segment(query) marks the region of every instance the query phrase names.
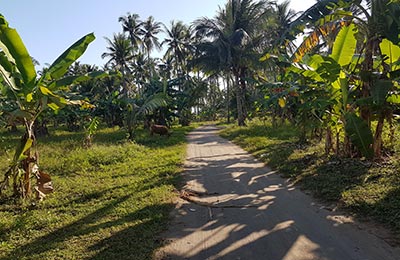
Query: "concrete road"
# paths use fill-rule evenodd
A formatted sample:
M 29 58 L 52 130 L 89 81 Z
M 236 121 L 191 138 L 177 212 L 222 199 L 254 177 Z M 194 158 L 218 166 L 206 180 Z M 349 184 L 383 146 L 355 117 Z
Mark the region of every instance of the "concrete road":
M 184 189 L 192 191 L 190 197 L 195 203 L 180 199 L 177 207 L 173 214 L 173 219 L 170 228 L 164 235 L 166 245 L 156 253 L 155 259 L 189 259 L 208 260 L 216 259 L 239 260 L 309 260 L 313 259 L 336 260 L 385 260 L 400 259 L 400 249 L 392 247 L 365 229 L 361 228 L 349 218 L 338 213 L 327 210 L 309 196 L 300 191 L 297 187 L 292 186 L 262 163 L 237 146 L 217 136 L 217 128 L 213 126 L 203 126 L 188 135 L 189 143 L 184 176 L 186 183 Z

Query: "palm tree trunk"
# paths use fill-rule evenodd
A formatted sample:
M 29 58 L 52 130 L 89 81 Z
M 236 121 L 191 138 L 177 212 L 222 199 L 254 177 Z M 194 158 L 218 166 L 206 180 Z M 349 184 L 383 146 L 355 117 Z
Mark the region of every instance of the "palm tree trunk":
M 237 71 L 234 71 L 235 80 L 236 92 L 237 112 L 238 116 L 238 126 L 245 126 L 245 118 L 243 104 L 243 98 L 242 88 L 240 80 L 239 71 L 235 70 Z
M 226 76 L 226 83 L 227 91 L 226 102 L 227 118 L 227 123 L 230 124 L 230 76 L 228 73 Z

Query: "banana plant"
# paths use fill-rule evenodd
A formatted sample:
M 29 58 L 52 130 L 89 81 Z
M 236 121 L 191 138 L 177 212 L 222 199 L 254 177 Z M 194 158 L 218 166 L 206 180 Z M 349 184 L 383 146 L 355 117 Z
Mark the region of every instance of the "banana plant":
M 38 153 L 35 147 L 36 141 L 34 127 L 38 117 L 45 111 L 51 109 L 57 111 L 68 105 L 84 105 L 85 102 L 78 100 L 69 100 L 63 93 L 63 89 L 72 84 L 76 84 L 93 77 L 100 76 L 101 72 L 90 73 L 85 75 L 65 77 L 68 67 L 84 53 L 88 46 L 95 38 L 93 33 L 88 34 L 77 41 L 56 59 L 50 67 L 39 78 L 30 55 L 17 31 L 10 27 L 4 16 L 0 14 L 0 76 L 3 80 L 2 91 L 13 106 L 13 110 L 9 112 L 8 120 L 12 123 L 18 122 L 22 124 L 25 130 L 15 150 L 15 154 L 3 179 L 0 183 L 0 195 L 12 182 L 14 195 L 24 198 L 32 197 L 32 179 L 36 178 L 37 182 L 35 189 L 39 198 L 43 198 L 45 194 L 52 191 L 51 177 L 38 169 Z
M 357 153 L 369 158 L 380 158 L 382 147 L 382 133 L 385 120 L 391 121 L 393 112 L 400 103 L 400 90 L 399 86 L 400 70 L 400 53 L 398 28 L 400 24 L 400 6 L 397 1 L 385 0 L 377 0 L 367 1 L 368 5 L 361 4 L 361 1 L 349 1 L 320 1 L 292 22 L 283 38 L 302 32 L 305 26 L 312 25 L 316 28 L 293 55 L 294 62 L 284 70 L 293 74 L 302 75 L 295 83 L 306 85 L 311 88 L 318 86 L 323 86 L 330 91 L 331 106 L 327 111 L 327 116 L 323 119 L 329 127 L 335 127 L 337 131 L 337 144 L 339 144 L 339 131 L 345 130 L 345 146 L 347 155 L 353 154 L 353 145 L 358 149 Z M 372 131 L 371 120 L 377 120 L 376 128 Z M 318 50 L 323 51 L 316 55 L 310 56 Z M 269 53 L 264 56 L 262 60 L 268 59 Z M 280 105 L 289 102 L 279 102 Z M 319 46 L 327 47 L 322 50 Z

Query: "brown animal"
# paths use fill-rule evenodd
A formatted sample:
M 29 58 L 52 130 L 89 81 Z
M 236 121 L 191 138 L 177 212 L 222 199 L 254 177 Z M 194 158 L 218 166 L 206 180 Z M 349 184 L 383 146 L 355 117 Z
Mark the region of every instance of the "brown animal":
M 159 136 L 165 135 L 169 137 L 171 134 L 166 126 L 162 125 L 151 125 L 150 128 L 150 134 L 152 137 L 154 133 L 157 134 L 161 135 Z

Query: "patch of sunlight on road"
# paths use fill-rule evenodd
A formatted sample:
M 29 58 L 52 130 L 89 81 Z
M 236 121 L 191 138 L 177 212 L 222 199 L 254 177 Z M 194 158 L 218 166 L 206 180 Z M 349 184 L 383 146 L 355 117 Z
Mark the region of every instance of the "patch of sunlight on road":
M 265 210 L 269 208 L 267 207 L 270 207 L 273 203 L 274 205 L 274 201 L 270 201 L 269 203 L 262 205 L 257 208 L 259 210 Z
M 203 238 L 199 240 L 198 239 L 196 244 L 188 246 L 189 250 L 185 252 L 180 256 L 187 258 L 193 257 L 200 254 L 201 252 L 219 244 L 226 240 L 232 232 L 236 232 L 244 228 L 243 225 L 237 224 L 226 225 L 212 230 L 212 226 L 217 223 L 217 220 L 209 222 L 205 225 L 197 229 L 186 230 L 192 233 L 180 240 L 185 241 L 195 241 L 199 236 Z
M 214 260 L 219 259 L 224 256 L 239 249 L 260 239 L 275 232 L 289 228 L 294 222 L 295 221 L 290 220 L 278 224 L 271 230 L 263 230 L 255 232 L 254 232 L 243 238 L 233 243 L 229 246 L 224 249 L 217 254 L 209 258 L 210 260 Z
M 333 225 L 336 227 L 341 226 L 339 225 L 345 224 L 354 223 L 354 219 L 352 217 L 338 214 L 339 215 L 329 215 L 325 218 L 335 223 Z
M 190 180 L 192 181 L 188 181 L 184 188 L 185 189 L 191 190 L 200 193 L 207 192 L 207 190 L 202 183 L 201 183 L 197 180 Z
M 240 176 L 245 175 L 248 173 L 246 172 L 240 171 L 242 172 L 232 172 L 231 176 L 235 179 L 240 178 Z M 229 168 L 228 166 L 227 168 Z
M 283 185 L 279 184 L 277 185 L 271 185 L 265 188 L 264 189 L 265 192 L 272 192 L 283 189 L 284 188 Z
M 276 173 L 276 171 L 271 171 L 273 172 L 268 172 L 264 174 L 252 177 L 248 183 L 249 186 L 254 184 L 258 182 L 256 181 L 261 178 L 270 176 L 271 175 Z
M 314 252 L 320 248 L 319 245 L 313 242 L 303 235 L 300 235 L 293 244 L 292 246 L 288 251 L 282 260 L 294 260 L 292 259 L 301 260 L 310 260 L 315 259 L 315 254 Z M 326 258 L 321 259 L 322 260 Z
M 235 168 L 240 169 L 247 172 L 246 168 L 247 169 L 251 169 L 253 170 L 255 169 L 264 167 L 264 164 L 262 163 L 256 163 L 252 161 L 248 161 L 250 162 L 242 162 L 234 163 L 226 167 L 226 169 L 233 169 Z

